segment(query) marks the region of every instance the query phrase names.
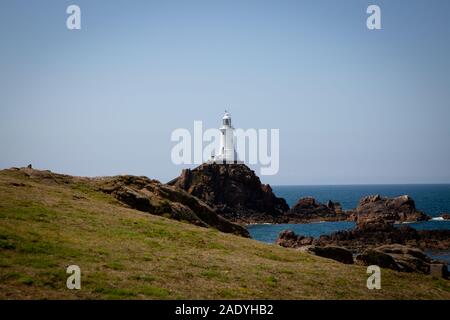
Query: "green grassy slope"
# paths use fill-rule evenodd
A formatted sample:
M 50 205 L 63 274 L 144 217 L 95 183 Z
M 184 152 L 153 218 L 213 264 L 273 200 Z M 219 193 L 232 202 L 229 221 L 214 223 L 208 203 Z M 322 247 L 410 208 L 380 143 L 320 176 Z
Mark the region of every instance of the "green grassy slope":
M 366 287 L 366 268 L 342 264 L 326 259 L 229 234 L 225 234 L 213 229 L 203 228 L 126 208 L 109 195 L 96 191 L 89 185 L 82 182 L 70 183 L 54 180 L 37 182 L 13 170 L 2 170 L 0 174 L 0 298 L 49 299 L 182 299 L 226 299 L 230 298 L 317 299 L 331 298 L 346 299 L 399 299 L 403 298 L 424 299 L 450 299 L 450 282 L 424 275 L 399 273 L 388 270 L 382 271 L 382 290 L 369 291 Z M 65 268 L 72 264 L 79 265 L 82 271 L 81 290 L 67 290 Z

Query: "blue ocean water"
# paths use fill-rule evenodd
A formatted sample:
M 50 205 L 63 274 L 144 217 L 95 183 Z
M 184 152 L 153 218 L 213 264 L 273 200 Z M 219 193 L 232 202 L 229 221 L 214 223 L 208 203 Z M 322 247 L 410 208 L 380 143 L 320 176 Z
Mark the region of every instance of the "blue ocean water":
M 300 235 L 317 238 L 322 235 L 330 234 L 337 231 L 354 229 L 355 225 L 354 222 L 341 221 L 339 222 L 317 222 L 302 224 L 259 224 L 249 225 L 247 228 L 252 238 L 256 240 L 268 243 L 274 243 L 281 231 L 287 230 L 291 230 Z M 450 229 L 450 221 L 425 221 L 427 222 L 408 223 L 408 225 L 418 230 Z
M 450 185 L 370 185 L 316 186 L 272 186 L 274 193 L 279 197 L 284 197 L 290 206 L 293 206 L 301 197 L 310 196 L 323 203 L 329 200 L 340 202 L 344 210 L 355 208 L 361 198 L 368 195 L 377 194 L 384 196 L 393 197 L 407 194 L 413 198 L 418 209 L 433 217 L 437 217 L 444 213 L 450 213 Z M 288 229 L 305 236 L 319 237 L 324 234 L 330 234 L 337 231 L 351 229 L 355 227 L 355 222 L 317 222 L 305 224 L 258 224 L 247 226 L 252 238 L 263 242 L 272 243 L 276 240 L 280 232 Z M 419 230 L 444 229 L 450 229 L 450 221 L 436 220 L 424 222 L 410 223 L 408 225 Z M 431 254 L 433 257 L 448 261 L 450 264 L 450 252 L 435 253 Z
M 292 230 L 297 234 L 305 236 L 318 237 L 325 234 L 330 234 L 337 231 L 353 229 L 355 226 L 355 222 L 318 222 L 303 224 L 259 224 L 249 225 L 247 228 L 250 234 L 253 239 L 268 243 L 274 243 L 281 231 L 288 230 Z

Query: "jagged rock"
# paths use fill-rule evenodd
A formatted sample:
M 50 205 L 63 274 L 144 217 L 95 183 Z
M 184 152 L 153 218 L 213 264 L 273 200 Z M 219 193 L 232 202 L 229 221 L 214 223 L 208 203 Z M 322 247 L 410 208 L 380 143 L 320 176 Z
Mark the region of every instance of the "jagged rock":
M 450 249 L 450 230 L 417 230 L 408 226 L 395 227 L 390 224 L 384 224 L 382 229 L 359 229 L 340 231 L 327 235 L 322 235 L 313 242 L 318 245 L 331 245 L 342 246 L 354 251 L 361 251 L 368 248 L 374 248 L 383 245 L 395 243 L 414 247 L 422 249 L 446 250 Z
M 441 215 L 444 220 L 450 220 L 450 213 L 444 213 Z
M 289 230 L 283 230 L 279 235 L 276 241 L 276 244 L 282 246 L 282 247 L 293 248 L 297 248 L 302 246 L 311 245 L 314 239 L 311 237 L 305 237 L 300 235 L 296 235 L 293 231 Z
M 168 185 L 175 186 L 202 200 L 210 206 L 216 209 L 219 214 L 232 221 L 249 223 L 254 222 L 273 222 L 276 217 L 281 215 L 289 209 L 284 199 L 275 196 L 270 186 L 262 184 L 260 180 L 254 172 L 244 164 L 220 164 L 210 163 L 203 164 L 194 169 L 184 169 L 179 177 L 169 182 Z
M 402 226 L 398 228 L 391 225 L 389 229 L 374 231 L 370 231 L 358 229 L 336 232 L 329 235 L 323 235 L 316 239 L 299 235 L 289 230 L 281 232 L 276 240 L 276 244 L 284 247 L 297 248 L 308 245 L 313 245 L 323 247 L 330 246 L 343 247 L 353 252 L 360 253 L 368 249 L 374 249 L 383 245 L 397 244 L 402 245 L 406 245 L 423 250 L 431 249 L 439 251 L 445 251 L 450 249 L 450 230 L 421 230 L 419 231 L 408 226 Z
M 356 256 L 355 260 L 359 264 L 368 266 L 369 265 L 376 265 L 382 268 L 387 268 L 402 272 L 414 272 L 426 274 L 432 274 L 436 276 L 445 277 L 447 276 L 447 266 L 443 264 L 435 264 L 425 253 L 418 249 L 407 246 L 396 244 L 391 245 L 386 245 L 371 249 L 366 250 L 361 254 Z
M 173 219 L 181 221 L 186 221 L 204 227 L 214 227 L 221 231 L 249 237 L 248 231 L 243 227 L 233 223 L 220 216 L 210 207 L 202 201 L 182 190 L 175 187 L 162 184 L 158 181 L 149 179 L 145 177 L 125 176 L 117 176 L 97 179 L 97 184 L 101 190 L 112 195 L 120 201 L 135 209 L 157 215 L 165 215 Z
M 350 217 L 345 213 L 343 212 L 340 203 L 336 202 L 328 201 L 326 205 L 319 202 L 312 197 L 305 197 L 300 199 L 286 214 L 278 218 L 279 222 L 288 223 L 303 222 L 307 222 L 321 220 L 346 220 Z
M 335 260 L 336 261 L 346 264 L 353 264 L 353 256 L 352 252 L 342 247 L 330 246 L 320 247 L 322 246 L 315 246 L 314 245 L 306 247 L 306 251 L 316 255 L 322 257 Z
M 375 231 L 378 230 L 383 230 L 387 227 L 384 225 L 391 225 L 396 222 L 426 221 L 430 219 L 430 217 L 416 209 L 415 204 L 412 198 L 406 195 L 394 198 L 381 197 L 380 195 L 371 195 L 361 199 L 358 206 L 355 211 L 356 220 L 358 229 Z
M 356 219 L 357 228 L 353 230 L 340 231 L 329 235 L 324 235 L 315 241 L 319 245 L 332 245 L 343 246 L 354 251 L 360 251 L 365 249 L 393 243 L 408 245 L 422 249 L 427 249 L 448 250 L 450 247 L 450 230 L 424 230 L 418 231 L 408 226 L 395 227 L 393 223 L 401 221 L 419 221 L 428 220 L 430 217 L 421 212 L 416 210 L 414 202 L 408 195 L 390 199 L 376 195 L 362 198 L 358 206 L 353 214 Z
M 343 212 L 341 204 L 338 202 L 334 202 L 330 200 L 329 200 L 326 205 L 326 206 L 332 210 L 337 214 L 342 214 Z
M 414 246 L 420 248 L 424 250 L 427 249 L 431 249 L 439 251 L 446 251 L 450 249 L 450 230 L 446 229 L 442 230 L 421 230 L 417 231 L 419 237 Z
M 333 209 L 317 201 L 312 197 L 306 197 L 301 199 L 288 211 L 290 212 L 300 214 L 313 216 L 317 216 L 334 215 L 335 213 Z
M 335 246 L 327 246 L 319 247 L 321 246 L 312 245 L 315 239 L 311 237 L 307 237 L 300 235 L 296 235 L 293 231 L 289 230 L 283 230 L 279 235 L 276 241 L 277 245 L 288 248 L 295 248 L 319 256 L 335 260 L 344 263 L 349 264 L 353 264 L 353 257 L 352 253 L 348 250 L 344 248 Z

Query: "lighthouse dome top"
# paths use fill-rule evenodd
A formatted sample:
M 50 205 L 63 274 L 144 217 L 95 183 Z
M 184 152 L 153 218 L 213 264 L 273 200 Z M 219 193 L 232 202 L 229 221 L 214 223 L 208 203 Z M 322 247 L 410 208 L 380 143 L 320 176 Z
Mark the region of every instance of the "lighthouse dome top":
M 225 115 L 224 113 L 223 119 L 231 119 L 231 117 L 230 113 L 225 110 Z
M 231 116 L 226 110 L 225 113 L 222 119 L 223 119 L 222 122 L 223 122 L 223 126 L 230 127 L 231 127 Z

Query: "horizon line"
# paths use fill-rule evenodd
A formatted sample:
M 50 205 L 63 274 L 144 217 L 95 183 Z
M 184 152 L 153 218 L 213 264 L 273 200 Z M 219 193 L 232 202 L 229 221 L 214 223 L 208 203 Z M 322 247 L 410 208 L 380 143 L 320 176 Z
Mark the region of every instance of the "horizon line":
M 324 186 L 398 186 L 419 185 L 450 185 L 450 182 L 435 182 L 437 183 L 431 182 L 433 183 L 355 183 L 333 184 L 269 184 L 273 187 L 303 187 Z

